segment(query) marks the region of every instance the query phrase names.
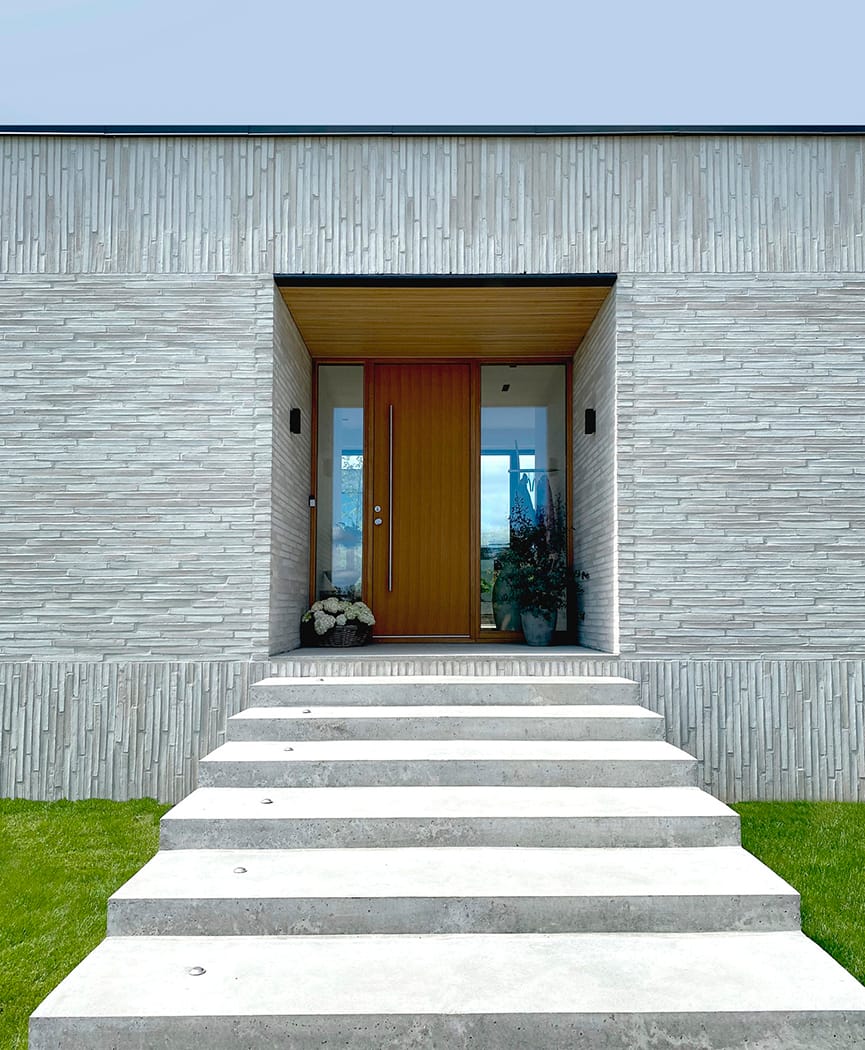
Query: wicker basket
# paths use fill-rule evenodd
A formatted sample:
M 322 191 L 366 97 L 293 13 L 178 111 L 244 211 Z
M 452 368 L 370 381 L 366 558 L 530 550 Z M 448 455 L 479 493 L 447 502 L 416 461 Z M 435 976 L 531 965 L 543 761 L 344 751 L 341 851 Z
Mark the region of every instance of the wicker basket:
M 359 647 L 368 644 L 371 639 L 372 631 L 369 625 L 357 622 L 350 622 L 342 626 L 335 626 L 323 635 L 316 634 L 312 622 L 301 623 L 301 638 L 303 646 L 314 647 L 327 647 L 336 648 Z

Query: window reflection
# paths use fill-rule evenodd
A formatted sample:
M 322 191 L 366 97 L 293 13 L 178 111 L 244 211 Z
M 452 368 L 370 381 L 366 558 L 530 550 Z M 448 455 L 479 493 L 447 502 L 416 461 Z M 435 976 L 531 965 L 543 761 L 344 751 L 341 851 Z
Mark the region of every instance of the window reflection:
M 360 597 L 362 573 L 363 486 L 363 366 L 326 365 L 318 369 L 318 436 L 316 597 L 321 598 L 336 594 Z
M 565 365 L 495 365 L 481 367 L 481 626 L 484 631 L 520 629 L 519 610 L 508 598 L 501 554 L 509 548 L 512 535 L 512 515 L 518 505 L 531 518 L 539 512 L 548 513 L 558 498 L 565 496 L 565 392 L 566 370 Z M 559 615 L 558 629 L 566 629 L 564 609 Z

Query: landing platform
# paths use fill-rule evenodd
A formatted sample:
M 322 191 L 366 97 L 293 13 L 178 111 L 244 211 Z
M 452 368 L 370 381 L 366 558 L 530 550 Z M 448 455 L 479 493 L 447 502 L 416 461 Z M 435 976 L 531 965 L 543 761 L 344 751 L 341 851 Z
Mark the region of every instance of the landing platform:
M 595 675 L 614 674 L 618 659 L 614 654 L 572 645 L 533 647 L 520 644 L 386 644 L 382 643 L 356 648 L 300 648 L 271 657 L 272 675 L 286 677 L 376 675 L 471 675 L 478 676 Z

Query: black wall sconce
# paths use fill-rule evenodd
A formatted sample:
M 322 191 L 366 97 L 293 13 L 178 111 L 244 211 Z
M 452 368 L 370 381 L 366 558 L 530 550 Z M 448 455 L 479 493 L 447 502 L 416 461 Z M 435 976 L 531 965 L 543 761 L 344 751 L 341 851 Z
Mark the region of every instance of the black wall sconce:
M 584 416 L 584 433 L 588 435 L 596 433 L 596 411 L 592 408 L 586 408 Z
M 301 408 L 291 408 L 289 416 L 289 429 L 291 434 L 301 434 Z

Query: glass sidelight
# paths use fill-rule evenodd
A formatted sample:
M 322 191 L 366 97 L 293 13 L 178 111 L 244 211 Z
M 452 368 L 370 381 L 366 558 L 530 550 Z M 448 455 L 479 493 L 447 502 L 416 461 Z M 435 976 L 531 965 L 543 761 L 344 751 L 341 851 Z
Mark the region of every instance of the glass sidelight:
M 481 473 L 480 514 L 481 634 L 520 630 L 519 610 L 507 592 L 507 552 L 513 539 L 515 522 L 543 516 L 547 522 L 558 507 L 565 508 L 567 467 L 566 448 L 566 365 L 490 365 L 481 367 Z M 566 630 L 566 614 L 564 608 L 559 614 L 557 629 Z
M 364 370 L 362 365 L 321 365 L 318 370 L 318 389 L 316 559 L 315 590 L 317 599 L 338 593 L 360 597 L 363 565 L 364 395 Z

